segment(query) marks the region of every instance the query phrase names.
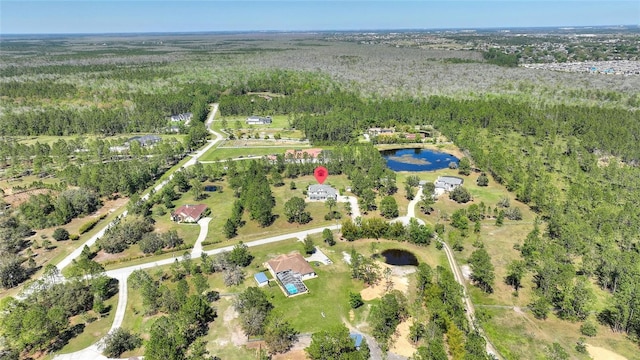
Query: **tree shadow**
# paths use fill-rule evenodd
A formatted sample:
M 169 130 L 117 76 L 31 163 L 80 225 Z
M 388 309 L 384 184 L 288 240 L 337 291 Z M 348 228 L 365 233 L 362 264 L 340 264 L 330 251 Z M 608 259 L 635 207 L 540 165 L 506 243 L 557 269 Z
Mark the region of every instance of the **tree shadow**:
M 83 332 L 86 324 L 81 323 L 73 326 L 60 333 L 60 334 L 49 347 L 48 350 L 50 352 L 54 352 L 60 350 L 73 338 L 77 336 Z

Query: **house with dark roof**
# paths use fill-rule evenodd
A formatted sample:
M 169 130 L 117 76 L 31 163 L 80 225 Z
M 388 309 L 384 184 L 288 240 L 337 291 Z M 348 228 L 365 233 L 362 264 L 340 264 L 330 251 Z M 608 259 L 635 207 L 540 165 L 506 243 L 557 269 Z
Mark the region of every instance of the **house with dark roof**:
M 208 208 L 205 204 L 200 204 L 194 205 L 188 204 L 180 207 L 175 210 L 171 215 L 171 219 L 176 222 L 194 223 L 201 219 L 204 215 Z
M 329 198 L 334 198 L 332 199 L 337 200 L 338 195 L 338 191 L 329 185 L 315 184 L 308 187 L 307 193 L 309 200 L 325 201 Z

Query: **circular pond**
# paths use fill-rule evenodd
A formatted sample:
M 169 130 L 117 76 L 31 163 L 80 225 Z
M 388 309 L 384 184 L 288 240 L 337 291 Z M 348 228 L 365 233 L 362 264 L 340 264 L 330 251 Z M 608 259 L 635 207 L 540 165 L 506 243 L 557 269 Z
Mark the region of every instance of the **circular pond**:
M 448 168 L 451 162 L 458 164 L 459 159 L 452 155 L 447 153 L 426 149 L 414 148 L 408 149 L 399 149 L 385 150 L 381 151 L 381 155 L 385 158 L 388 168 L 394 171 L 430 171 Z
M 416 266 L 418 265 L 418 261 L 415 255 L 409 251 L 397 249 L 390 249 L 382 251 L 381 255 L 385 258 L 384 262 L 390 265 L 411 265 Z

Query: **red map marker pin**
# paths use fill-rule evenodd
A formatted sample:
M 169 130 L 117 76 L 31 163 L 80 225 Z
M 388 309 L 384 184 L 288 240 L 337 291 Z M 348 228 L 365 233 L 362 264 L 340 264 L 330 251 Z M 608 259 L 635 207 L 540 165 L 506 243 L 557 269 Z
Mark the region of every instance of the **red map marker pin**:
M 314 175 L 317 181 L 321 184 L 325 181 L 328 176 L 328 171 L 325 167 L 321 166 L 318 166 L 314 171 Z

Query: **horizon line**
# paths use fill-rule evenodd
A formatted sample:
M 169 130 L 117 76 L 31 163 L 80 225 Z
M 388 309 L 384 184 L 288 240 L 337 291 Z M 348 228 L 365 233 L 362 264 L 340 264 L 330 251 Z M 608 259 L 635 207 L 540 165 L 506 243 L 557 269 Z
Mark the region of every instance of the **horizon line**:
M 317 33 L 340 32 L 387 32 L 400 31 L 404 32 L 415 31 L 477 30 L 538 29 L 557 29 L 561 30 L 599 28 L 640 28 L 640 24 L 620 24 L 612 25 L 562 25 L 540 26 L 502 26 L 480 27 L 452 27 L 430 28 L 373 28 L 351 29 L 333 29 L 283 30 L 274 29 L 268 30 L 199 30 L 177 31 L 147 31 L 115 32 L 82 32 L 18 33 L 4 33 L 0 32 L 0 38 L 4 36 L 70 36 L 93 35 L 164 35 L 179 34 L 183 35 L 196 34 L 237 34 L 260 33 L 287 33 L 294 34 Z

